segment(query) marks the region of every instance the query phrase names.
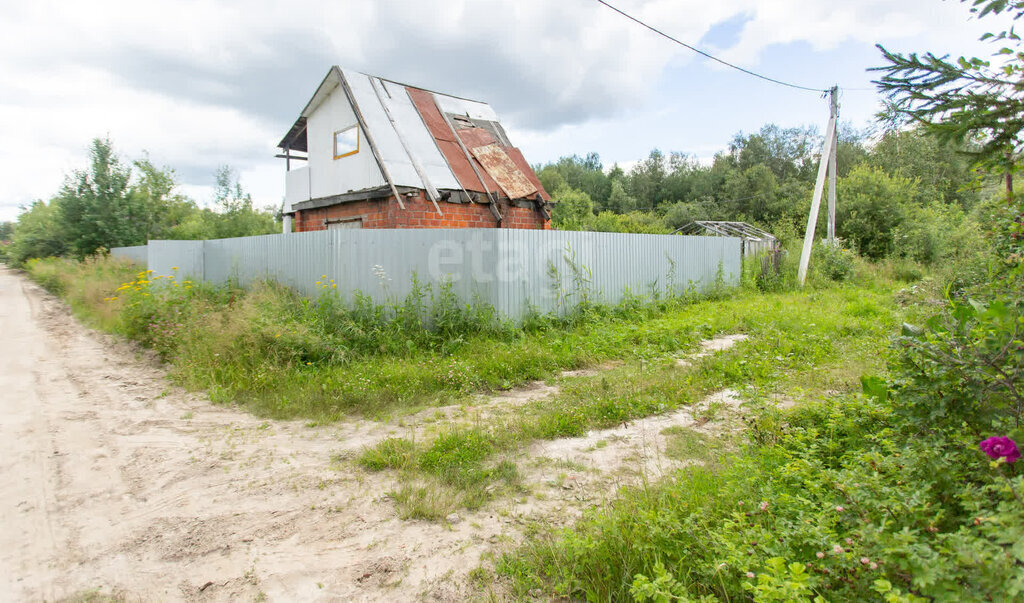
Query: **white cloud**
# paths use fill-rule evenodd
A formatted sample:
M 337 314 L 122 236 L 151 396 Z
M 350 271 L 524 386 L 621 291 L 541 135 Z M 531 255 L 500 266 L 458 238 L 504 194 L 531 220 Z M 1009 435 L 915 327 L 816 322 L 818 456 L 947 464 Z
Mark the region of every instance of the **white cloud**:
M 886 0 L 861 0 L 857 2 L 825 3 L 814 0 L 774 0 L 770 3 L 750 0 L 747 11 L 751 17 L 745 24 L 739 36 L 740 42 L 725 52 L 723 57 L 749 66 L 758 64 L 758 57 L 767 46 L 805 41 L 815 50 L 832 50 L 843 42 L 852 41 L 868 44 L 883 42 L 904 51 L 908 42 L 922 44 L 924 49 L 949 50 L 966 48 L 984 53 L 985 47 L 974 42 L 988 27 L 987 22 L 965 21 L 968 14 L 966 6 L 956 2 L 940 2 L 933 0 L 907 0 L 897 3 Z M 916 46 L 908 50 L 921 50 Z
M 117 0 L 84 3 L 46 1 L 3 4 L 0 13 L 0 122 L 7 144 L 0 148 L 0 219 L 12 219 L 17 205 L 55 193 L 65 173 L 84 166 L 89 139 L 109 134 L 120 152 L 133 158 L 146 148 L 156 163 L 174 166 L 189 191 L 203 191 L 218 164 L 233 164 L 259 203 L 278 203 L 283 192 L 283 166 L 272 158 L 276 144 L 330 65 L 335 63 L 401 81 L 489 101 L 510 126 L 529 140 L 562 141 L 559 153 L 586 152 L 585 141 L 598 141 L 613 120 L 644 120 L 643 112 L 653 106 L 650 97 L 665 69 L 701 60 L 591 0 L 459 0 L 300 2 L 188 0 L 172 4 Z M 956 2 L 909 0 L 895 5 L 883 0 L 825 4 L 815 0 L 684 0 L 617 0 L 621 8 L 686 41 L 698 42 L 715 24 L 745 15 L 738 43 L 723 51 L 725 57 L 753 67 L 767 47 L 803 41 L 815 49 L 832 49 L 842 42 L 947 43 L 965 39 L 965 7 Z M 801 70 L 800 65 L 771 66 L 778 74 Z

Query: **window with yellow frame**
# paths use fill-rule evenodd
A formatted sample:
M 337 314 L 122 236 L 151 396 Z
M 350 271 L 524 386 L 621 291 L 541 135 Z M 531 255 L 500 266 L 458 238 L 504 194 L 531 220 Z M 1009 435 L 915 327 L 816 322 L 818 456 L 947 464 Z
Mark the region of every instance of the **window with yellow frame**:
M 338 159 L 358 153 L 359 149 L 359 130 L 358 126 L 351 126 L 351 127 L 335 131 L 333 137 L 333 153 L 334 159 Z

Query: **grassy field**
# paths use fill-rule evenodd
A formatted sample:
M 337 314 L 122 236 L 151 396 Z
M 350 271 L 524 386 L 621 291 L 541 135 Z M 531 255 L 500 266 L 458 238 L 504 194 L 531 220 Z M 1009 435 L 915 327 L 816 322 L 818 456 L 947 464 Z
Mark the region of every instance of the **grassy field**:
M 632 301 L 617 307 L 588 307 L 563 317 L 531 317 L 520 327 L 502 321 L 487 308 L 466 306 L 445 290 L 423 289 L 386 307 L 361 298 L 343 305 L 328 280 L 317 299 L 306 299 L 268 282 L 246 290 L 164 279 L 108 259 L 74 262 L 50 259 L 31 264 L 32 277 L 65 298 L 83 321 L 150 346 L 167 361 L 172 378 L 186 387 L 207 391 L 215 402 L 236 404 L 260 416 L 322 423 L 359 417 L 396 419 L 443 404 L 478 404 L 482 396 L 540 380 L 548 381 L 551 394 L 519 404 L 492 404 L 487 413 L 442 414 L 433 428 L 408 437 L 390 437 L 346 460 L 372 472 L 391 472 L 397 485 L 390 494 L 402 518 L 444 519 L 448 513 L 530 494 L 528 451 L 539 442 L 556 441 L 684 408 L 715 417 L 715 405 L 697 405 L 711 395 L 731 391 L 744 402 L 744 429 L 726 438 L 679 425 L 663 430 L 666 457 L 700 462 L 674 471 L 664 479 L 624 487 L 569 528 L 533 525 L 523 546 L 473 573 L 483 585 L 500 573 L 516 596 L 542 595 L 600 600 L 788 601 L 821 597 L 840 600 L 924 601 L 969 593 L 968 599 L 995 600 L 1024 594 L 1023 507 L 1013 493 L 1024 488 L 1022 477 L 984 460 L 976 441 L 998 432 L 1024 438 L 1004 412 L 1009 389 L 989 382 L 989 368 L 1011 362 L 998 336 L 1014 334 L 1020 309 L 1005 303 L 942 301 L 938 285 L 897 282 L 892 268 L 862 264 L 841 283 L 819 277 L 803 291 L 772 282 L 761 292 L 751 282 L 728 292 Z M 975 334 L 998 355 L 950 369 L 927 349 L 976 350 Z M 733 333 L 747 337 L 728 350 L 694 357 L 702 341 Z M 921 323 L 949 303 L 954 329 L 929 320 L 924 328 L 904 327 L 900 346 L 890 345 L 902 323 Z M 775 408 L 779 399 L 795 405 L 787 411 Z M 591 372 L 564 376 L 563 371 L 583 368 Z M 963 411 L 992 407 L 984 416 Z
M 375 306 L 363 298 L 344 306 L 326 282 L 318 299 L 305 299 L 269 282 L 247 290 L 171 280 L 153 281 L 130 265 L 109 259 L 76 262 L 54 259 L 33 261 L 29 271 L 37 281 L 66 299 L 80 318 L 101 329 L 129 337 L 155 349 L 170 365 L 173 378 L 188 388 L 207 390 L 214 401 L 236 403 L 266 417 L 327 422 L 354 415 L 379 417 L 467 399 L 476 392 L 502 390 L 534 380 L 547 379 L 564 370 L 596 365 L 610 360 L 625 361 L 630 367 L 606 390 L 597 383 L 583 383 L 559 400 L 580 410 L 578 418 L 556 421 L 538 416 L 538 432 L 553 437 L 687 403 L 716 388 L 748 382 L 761 386 L 784 382 L 813 388 L 853 382 L 866 367 L 878 365 L 878 356 L 870 353 L 898 321 L 890 294 L 900 286 L 884 281 L 775 294 L 736 290 L 712 300 L 678 298 L 597 309 L 566 318 L 532 317 L 523 328 L 503 322 L 488 309 L 464 305 L 445 291 L 422 290 L 390 307 Z M 673 358 L 694 348 L 700 340 L 722 333 L 748 333 L 752 338 L 733 353 L 680 376 L 669 368 Z
M 825 395 L 860 390 L 860 376 L 884 368 L 886 341 L 907 312 L 893 302 L 893 285 L 839 287 L 817 291 L 768 294 L 737 293 L 727 299 L 692 303 L 643 321 L 611 321 L 567 334 L 581 346 L 612 335 L 617 343 L 594 360 L 617 359 L 624 363 L 591 376 L 558 380 L 558 394 L 492 414 L 485 421 L 477 418 L 453 422 L 443 432 L 431 438 L 392 438 L 365 452 L 359 461 L 367 470 L 398 470 L 410 486 L 398 490 L 396 498 L 406 517 L 442 518 L 458 504 L 474 507 L 484 503 L 497 486 L 516 486 L 513 457 L 532 441 L 580 436 L 593 429 L 609 428 L 635 419 L 691 406 L 714 392 L 735 388 L 745 400 L 755 403 L 777 398 L 792 400 L 819 399 Z M 729 350 L 692 361 L 689 366 L 678 366 L 677 359 L 693 351 L 700 340 L 727 333 L 742 333 L 749 337 Z M 676 451 L 685 445 L 685 434 L 679 434 Z
M 778 397 L 799 401 L 859 388 L 859 376 L 883 368 L 885 342 L 907 313 L 893 298 L 905 285 L 862 271 L 862 276 L 844 285 L 823 279 L 806 290 L 763 293 L 752 286 L 716 292 L 704 298 L 683 297 L 589 309 L 566 318 L 532 317 L 521 327 L 502 322 L 487 309 L 468 307 L 438 291 L 425 290 L 389 308 L 358 301 L 353 307 L 341 304 L 328 280 L 323 282 L 319 299 L 304 299 L 270 283 L 245 290 L 164 279 L 155 282 L 132 266 L 109 260 L 45 260 L 31 264 L 32 276 L 67 299 L 80 317 L 103 329 L 128 336 L 156 349 L 169 363 L 172 377 L 187 388 L 207 391 L 215 402 L 236 403 L 261 416 L 324 423 L 348 417 L 395 418 L 433 406 L 471 402 L 482 393 L 497 392 L 538 380 L 558 381 L 558 394 L 476 418 L 448 421 L 440 432 L 385 440 L 355 460 L 369 471 L 395 471 L 405 485 L 392 493 L 403 516 L 438 519 L 461 507 L 477 508 L 497 496 L 520 489 L 519 453 L 533 441 L 563 438 L 688 406 L 728 387 L 752 403 Z M 676 360 L 695 351 L 701 341 L 725 334 L 744 334 L 747 338 L 732 349 L 679 366 Z M 558 376 L 564 370 L 603 366 L 596 375 L 565 379 Z

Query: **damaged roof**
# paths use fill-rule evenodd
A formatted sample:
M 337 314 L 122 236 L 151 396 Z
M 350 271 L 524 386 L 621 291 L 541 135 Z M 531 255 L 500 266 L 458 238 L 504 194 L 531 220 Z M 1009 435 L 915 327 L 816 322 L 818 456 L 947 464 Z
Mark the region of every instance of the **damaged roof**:
M 306 120 L 332 91 L 341 86 L 348 99 L 384 173 L 389 174 L 394 186 L 427 190 L 433 199 L 442 191 L 464 191 L 517 199 L 552 200 L 520 151 L 511 144 L 494 110 L 486 103 L 440 93 L 333 66 L 295 123 L 279 144 L 282 149 L 308 152 Z

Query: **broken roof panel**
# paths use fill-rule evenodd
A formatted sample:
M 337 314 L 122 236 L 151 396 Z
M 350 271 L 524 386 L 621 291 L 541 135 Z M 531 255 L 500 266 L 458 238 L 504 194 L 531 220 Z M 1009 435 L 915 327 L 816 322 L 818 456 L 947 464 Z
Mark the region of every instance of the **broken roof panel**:
M 455 97 L 439 93 L 432 93 L 440 110 L 446 113 L 460 115 L 465 115 L 471 119 L 475 119 L 487 121 L 498 122 L 498 116 L 490 106 L 484 103 Z
M 551 201 L 550 196 L 532 169 L 519 149 L 515 147 L 507 147 L 503 150 L 513 162 L 519 168 L 521 172 L 533 186 L 538 194 L 539 193 L 544 201 Z
M 484 146 L 479 146 L 471 149 L 472 153 L 482 165 L 487 172 L 497 183 L 510 199 L 517 199 L 524 198 L 537 193 L 537 189 L 525 176 L 499 145 L 495 143 Z

